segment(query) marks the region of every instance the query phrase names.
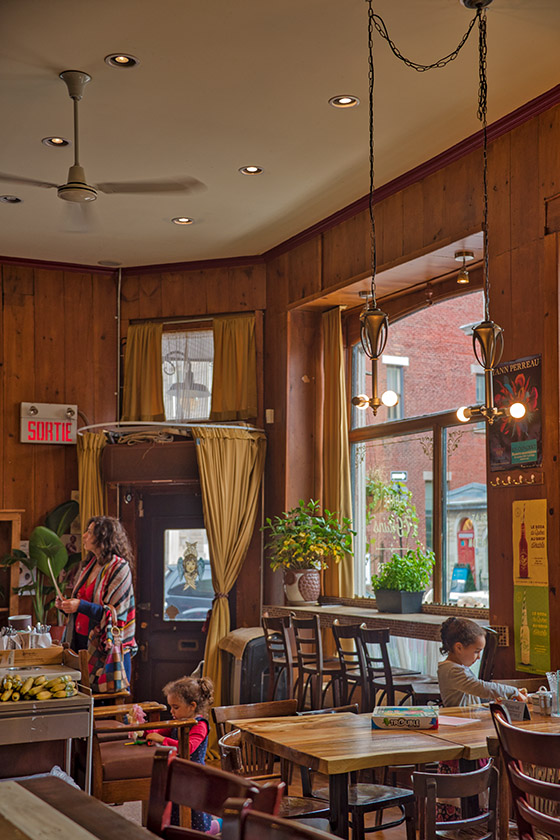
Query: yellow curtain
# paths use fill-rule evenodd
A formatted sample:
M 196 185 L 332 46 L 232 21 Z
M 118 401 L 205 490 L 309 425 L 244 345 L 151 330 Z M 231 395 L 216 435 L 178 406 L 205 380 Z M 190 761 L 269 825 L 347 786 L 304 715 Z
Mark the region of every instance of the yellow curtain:
M 161 347 L 162 339 L 162 324 L 146 323 L 128 327 L 124 366 L 122 420 L 131 421 L 165 421 L 165 412 L 163 400 L 162 359 Z
M 339 513 L 339 519 L 345 517 L 352 518 L 351 482 L 347 411 L 348 411 L 345 370 L 345 357 L 342 338 L 341 312 L 338 307 L 324 313 L 322 317 L 324 354 L 323 461 L 323 508 Z M 338 565 L 331 564 L 324 574 L 324 594 L 354 597 L 353 557 L 346 554 Z
M 214 681 L 216 705 L 220 704 L 222 676 L 221 659 L 218 642 L 230 632 L 230 614 L 227 596 L 239 574 L 252 536 L 258 509 L 266 449 L 266 439 L 264 433 L 240 429 L 193 427 L 192 432 L 195 439 L 202 494 L 204 521 L 208 536 L 213 588 L 216 593 L 207 635 L 204 659 L 204 674 Z
M 256 341 L 255 336 L 255 314 L 245 314 L 240 316 L 227 316 L 214 318 L 213 323 L 214 347 L 214 359 L 212 393 L 211 420 L 241 420 L 257 417 Z
M 106 499 L 104 485 L 101 474 L 101 455 L 106 443 L 105 433 L 88 433 L 77 435 L 78 472 L 80 513 L 81 527 L 83 533 L 90 518 L 94 516 L 106 514 Z

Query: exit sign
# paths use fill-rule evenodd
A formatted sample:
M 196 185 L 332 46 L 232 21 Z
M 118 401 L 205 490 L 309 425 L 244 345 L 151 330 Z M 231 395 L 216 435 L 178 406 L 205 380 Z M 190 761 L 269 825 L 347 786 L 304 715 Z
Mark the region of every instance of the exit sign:
M 26 443 L 63 444 L 76 444 L 78 410 L 77 405 L 22 402 L 20 412 L 20 441 Z

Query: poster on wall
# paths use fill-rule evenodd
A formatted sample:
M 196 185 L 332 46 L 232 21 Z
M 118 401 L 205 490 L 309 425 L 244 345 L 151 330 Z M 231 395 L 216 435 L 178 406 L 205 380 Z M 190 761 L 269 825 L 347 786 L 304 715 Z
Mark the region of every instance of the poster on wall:
M 507 416 L 499 418 L 488 428 L 491 471 L 510 469 L 518 467 L 535 467 L 540 465 L 542 461 L 541 385 L 541 355 L 536 355 L 498 365 L 495 370 L 493 379 L 495 403 L 497 407 L 507 406 L 515 402 L 522 402 L 526 408 L 526 414 L 521 420 L 515 420 Z
M 514 590 L 514 629 L 516 670 L 545 674 L 550 668 L 549 605 L 547 545 L 547 499 L 517 501 L 512 503 L 513 576 Z

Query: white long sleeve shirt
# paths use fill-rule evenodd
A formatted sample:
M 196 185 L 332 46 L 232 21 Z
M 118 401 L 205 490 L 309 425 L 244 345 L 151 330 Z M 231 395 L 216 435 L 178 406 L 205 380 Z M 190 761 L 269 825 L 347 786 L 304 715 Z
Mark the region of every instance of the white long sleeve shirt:
M 485 700 L 496 699 L 500 697 L 511 698 L 515 696 L 518 691 L 516 687 L 478 679 L 473 673 L 469 667 L 458 664 L 447 659 L 438 664 L 438 681 L 444 706 L 463 706 L 475 704 Z

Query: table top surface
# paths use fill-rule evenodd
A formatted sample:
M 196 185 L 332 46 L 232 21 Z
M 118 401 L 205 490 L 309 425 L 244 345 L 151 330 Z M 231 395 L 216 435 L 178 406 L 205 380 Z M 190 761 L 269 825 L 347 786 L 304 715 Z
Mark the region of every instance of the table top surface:
M 232 721 L 233 725 L 245 732 L 251 742 L 275 754 L 328 775 L 390 764 L 412 764 L 457 758 L 476 759 L 488 756 L 487 739 L 496 737 L 490 711 L 484 706 L 443 708 L 439 711 L 441 719 L 437 730 L 410 731 L 406 730 L 383 731 L 371 729 L 371 718 L 369 714 L 356 715 L 349 713 Z M 514 724 L 522 727 L 552 734 L 560 734 L 560 719 L 533 714 L 532 721 Z M 446 718 L 462 722 L 456 724 L 446 723 Z
M 155 835 L 141 826 L 127 820 L 99 801 L 54 776 L 17 781 L 0 781 L 0 837 L 4 840 L 58 840 L 62 837 L 82 840 L 155 840 Z

